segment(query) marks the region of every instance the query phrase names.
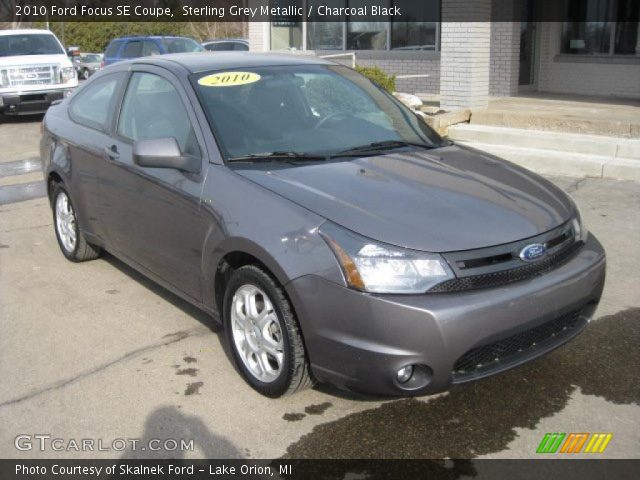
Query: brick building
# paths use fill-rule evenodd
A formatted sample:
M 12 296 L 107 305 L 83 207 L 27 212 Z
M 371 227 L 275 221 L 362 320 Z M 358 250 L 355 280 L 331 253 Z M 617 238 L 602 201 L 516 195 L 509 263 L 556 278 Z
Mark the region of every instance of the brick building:
M 560 0 L 542 5 L 534 0 L 420 0 L 432 7 L 437 22 L 412 22 L 405 25 L 387 22 L 344 22 L 322 23 L 303 22 L 281 25 L 277 23 L 256 22 L 249 25 L 250 48 L 255 51 L 293 50 L 304 53 L 320 55 L 354 52 L 359 65 L 377 65 L 387 72 L 406 77 L 398 79 L 398 90 L 411 93 L 439 95 L 442 108 L 486 108 L 490 97 L 508 97 L 526 91 L 573 94 L 640 99 L 640 32 L 639 15 L 640 3 L 636 0 Z M 351 6 L 365 4 L 367 0 L 331 0 L 330 4 Z M 401 4 L 411 9 L 410 0 L 388 0 L 389 4 Z M 558 11 L 540 15 L 539 8 L 552 8 Z M 552 18 L 563 21 L 535 21 L 542 18 Z

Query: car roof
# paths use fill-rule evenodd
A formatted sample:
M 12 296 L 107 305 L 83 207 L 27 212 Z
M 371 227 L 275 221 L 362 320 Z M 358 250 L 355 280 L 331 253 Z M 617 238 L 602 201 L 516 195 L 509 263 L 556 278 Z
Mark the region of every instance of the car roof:
M 314 56 L 290 54 L 239 52 L 224 52 L 182 53 L 137 58 L 130 63 L 147 64 L 165 66 L 169 63 L 182 66 L 190 72 L 195 73 L 212 70 L 267 66 L 286 65 L 334 65 L 335 63 Z
M 41 29 L 17 29 L 13 30 L 9 29 L 10 30 L 0 30 L 0 35 L 4 35 L 27 34 L 47 34 L 54 35 L 52 34 L 54 33 L 49 30 Z
M 173 35 L 133 35 L 129 36 L 120 37 L 113 39 L 113 41 L 130 40 L 152 39 L 175 38 L 182 38 L 194 40 L 189 37 Z
M 218 39 L 208 40 L 202 43 L 205 44 L 223 43 L 230 42 L 235 42 L 249 44 L 248 40 L 241 38 L 226 38 L 222 39 Z

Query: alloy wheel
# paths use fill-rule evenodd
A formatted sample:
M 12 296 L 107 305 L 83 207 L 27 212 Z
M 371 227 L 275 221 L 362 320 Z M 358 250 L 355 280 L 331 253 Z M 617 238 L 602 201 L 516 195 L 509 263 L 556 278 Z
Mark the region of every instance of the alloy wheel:
M 235 348 L 244 365 L 257 380 L 267 383 L 275 381 L 282 371 L 284 360 L 284 350 L 283 335 L 279 319 L 271 301 L 267 295 L 255 285 L 245 284 L 238 288 L 234 294 L 231 306 L 231 318 L 232 334 Z
M 75 213 L 68 197 L 66 193 L 60 192 L 56 199 L 55 211 L 56 229 L 61 243 L 63 247 L 68 253 L 72 253 L 75 249 L 77 240 L 76 231 L 76 224 Z

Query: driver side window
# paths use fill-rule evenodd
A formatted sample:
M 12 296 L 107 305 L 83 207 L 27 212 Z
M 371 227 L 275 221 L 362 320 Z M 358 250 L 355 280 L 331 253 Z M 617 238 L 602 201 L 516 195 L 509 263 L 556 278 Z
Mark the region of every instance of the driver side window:
M 175 138 L 183 154 L 200 157 L 201 153 L 190 118 L 178 91 L 169 81 L 159 75 L 143 72 L 135 72 L 131 77 L 123 103 L 117 129 L 118 134 L 132 141 L 168 137 Z

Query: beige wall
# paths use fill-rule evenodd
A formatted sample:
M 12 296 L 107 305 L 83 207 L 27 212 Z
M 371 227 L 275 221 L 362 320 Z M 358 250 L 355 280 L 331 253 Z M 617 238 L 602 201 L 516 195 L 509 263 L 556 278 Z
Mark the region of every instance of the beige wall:
M 470 3 L 466 0 L 442 0 L 441 52 L 357 52 L 357 63 L 364 65 L 376 65 L 391 74 L 428 74 L 429 78 L 417 78 L 398 81 L 398 89 L 410 93 L 444 94 L 444 104 L 453 108 L 467 106 L 479 108 L 485 105 L 489 96 L 509 96 L 518 94 L 520 22 L 455 22 L 456 11 L 463 11 L 467 19 Z M 585 62 L 583 58 L 559 55 L 562 25 L 558 23 L 541 23 L 538 27 L 538 66 L 537 79 L 539 91 L 548 92 L 632 98 L 640 98 L 640 59 L 607 59 L 605 63 Z M 250 22 L 249 27 L 249 40 L 252 51 L 269 51 L 269 23 Z M 474 0 L 473 6 L 479 18 L 484 14 L 489 20 L 491 13 L 503 12 L 508 8 L 514 8 L 521 0 Z

